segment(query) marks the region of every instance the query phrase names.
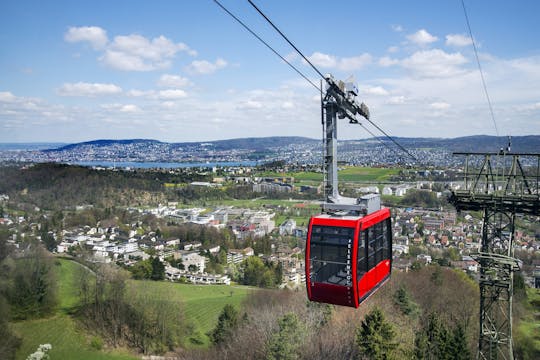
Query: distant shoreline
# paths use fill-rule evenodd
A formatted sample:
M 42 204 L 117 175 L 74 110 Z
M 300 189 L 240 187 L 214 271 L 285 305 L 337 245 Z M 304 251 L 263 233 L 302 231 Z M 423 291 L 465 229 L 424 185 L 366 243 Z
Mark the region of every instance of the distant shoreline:
M 77 162 L 61 162 L 70 165 L 76 165 L 94 167 L 117 168 L 124 168 L 122 169 L 131 168 L 141 169 L 162 168 L 172 169 L 177 168 L 191 168 L 200 167 L 207 168 L 220 167 L 255 166 L 259 163 L 256 161 L 248 161 L 226 162 L 152 162 L 129 162 L 97 161 L 79 161 Z

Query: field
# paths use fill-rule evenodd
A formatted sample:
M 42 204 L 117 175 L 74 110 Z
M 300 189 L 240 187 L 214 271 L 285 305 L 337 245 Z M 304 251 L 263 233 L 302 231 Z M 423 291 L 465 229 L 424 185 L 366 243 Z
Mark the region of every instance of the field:
M 219 315 L 225 305 L 230 304 L 240 310 L 240 304 L 250 291 L 257 291 L 253 289 L 243 286 L 236 286 L 216 285 L 208 286 L 202 285 L 176 284 L 164 282 L 140 281 L 132 281 L 130 285 L 139 291 L 143 291 L 149 294 L 166 293 L 170 295 L 173 299 L 177 299 L 183 306 L 186 322 L 193 327 L 193 335 L 185 342 L 185 346 L 189 348 L 194 347 L 209 347 L 210 341 L 206 333 L 210 331 L 215 327 Z
M 385 168 L 357 167 L 348 166 L 340 167 L 338 174 L 340 181 L 353 182 L 384 182 L 389 180 L 390 176 L 395 175 L 399 173 L 399 169 Z M 313 172 L 295 172 L 286 174 L 266 172 L 267 173 L 257 174 L 262 176 L 285 177 L 294 177 L 295 181 L 304 182 L 320 183 L 323 177 L 321 173 Z
M 76 273 L 80 265 L 72 261 L 64 259 L 58 259 L 55 268 L 58 275 L 58 292 L 60 301 L 57 313 L 49 318 L 16 322 L 13 326 L 16 332 L 23 340 L 21 347 L 17 353 L 17 359 L 25 359 L 30 354 L 34 352 L 40 344 L 51 343 L 52 349 L 49 353 L 52 359 L 112 359 L 125 360 L 138 358 L 124 349 L 116 349 L 109 351 L 93 349 L 90 345 L 91 337 L 78 327 L 77 323 L 69 314 L 77 304 Z M 135 288 L 137 292 L 147 293 L 150 298 L 154 294 L 162 292 L 169 294 L 171 299 L 182 304 L 186 322 L 192 330 L 193 335 L 184 341 L 185 347 L 208 347 L 210 342 L 206 333 L 214 328 L 218 317 L 224 305 L 228 303 L 238 308 L 248 293 L 255 290 L 242 286 L 201 286 L 166 282 L 130 281 L 129 286 Z
M 76 279 L 75 274 L 80 265 L 72 261 L 64 259 L 57 259 L 55 268 L 58 278 L 58 296 L 60 300 L 57 313 L 50 318 L 22 321 L 14 323 L 14 329 L 23 341 L 21 347 L 17 353 L 17 359 L 25 359 L 30 354 L 34 352 L 40 344 L 48 343 L 52 345 L 52 349 L 49 353 L 52 359 L 116 359 L 120 360 L 137 359 L 124 350 L 116 350 L 109 352 L 96 350 L 90 347 L 90 338 L 82 330 L 78 328 L 76 322 L 68 314 L 77 303 Z

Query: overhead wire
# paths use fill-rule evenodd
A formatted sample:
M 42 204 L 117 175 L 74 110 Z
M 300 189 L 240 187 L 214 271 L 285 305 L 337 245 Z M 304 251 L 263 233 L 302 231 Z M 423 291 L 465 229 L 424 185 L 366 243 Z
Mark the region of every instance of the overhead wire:
M 281 32 L 281 31 L 255 4 L 250 0 L 247 1 L 256 9 L 256 10 L 260 15 L 264 17 L 269 24 L 291 45 L 296 51 L 314 70 L 325 80 L 326 80 L 325 76 L 321 73 L 301 51 L 289 40 L 285 34 Z
M 320 87 L 314 84 L 311 80 L 289 61 L 285 58 L 241 20 L 236 16 L 217 0 L 213 0 L 220 8 L 236 21 L 270 50 L 316 89 L 322 96 L 322 86 Z M 270 24 L 296 51 L 318 74 L 324 81 L 328 81 L 325 77 L 297 47 L 288 39 L 284 33 L 280 31 L 266 15 L 250 0 L 247 1 L 256 9 L 258 13 L 266 19 Z M 366 119 L 370 124 L 376 128 L 404 152 L 416 161 L 418 161 L 418 159 L 376 124 L 369 119 Z M 396 151 L 390 147 L 366 127 L 362 123 L 357 123 L 380 142 L 394 152 Z
M 305 75 L 297 68 L 290 62 L 280 54 L 271 46 L 252 30 L 242 21 L 221 4 L 218 0 L 213 0 L 217 5 L 230 16 L 240 24 L 263 44 L 282 60 L 286 63 L 296 72 L 315 88 L 318 91 L 322 93 L 322 88 L 320 88 L 316 85 Z
M 468 30 L 470 36 L 474 51 L 477 64 L 479 70 L 484 91 L 488 104 L 491 116 L 495 129 L 497 137 L 500 137 L 498 127 L 496 122 L 492 105 L 490 97 L 487 88 L 483 72 L 479 58 L 477 47 L 473 35 L 469 19 L 464 0 L 461 0 L 461 2 L 465 17 Z
M 272 22 L 252 0 L 247 0 L 257 12 L 262 16 L 295 50 L 326 82 L 327 80 L 326 78 L 317 68 L 288 38 L 276 25 Z M 407 150 L 400 144 L 396 141 L 380 127 L 368 118 L 366 120 L 395 144 L 403 151 L 412 158 L 417 162 L 419 160 Z

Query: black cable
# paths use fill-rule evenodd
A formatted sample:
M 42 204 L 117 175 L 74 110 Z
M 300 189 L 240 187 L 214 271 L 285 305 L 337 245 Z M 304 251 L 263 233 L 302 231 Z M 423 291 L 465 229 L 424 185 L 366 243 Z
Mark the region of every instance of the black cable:
M 390 150 L 395 154 L 401 157 L 399 153 L 394 149 L 387 144 L 378 137 L 375 134 L 362 124 L 358 122 L 357 124 L 359 125 L 371 135 L 375 139 Z M 416 162 L 420 163 L 418 159 L 411 154 L 410 154 L 407 152 Z
M 464 0 L 461 0 L 462 5 L 467 25 L 469 33 L 472 43 L 478 68 L 480 73 L 481 78 L 484 90 L 487 100 L 490 112 L 494 126 L 496 131 L 497 137 L 499 137 L 499 132 L 497 124 L 495 118 L 493 110 L 491 101 L 489 95 L 483 72 L 479 58 L 477 49 L 471 28 L 467 12 L 465 5 Z
M 282 60 L 286 63 L 294 70 L 314 87 L 318 91 L 322 93 L 322 88 L 317 87 L 314 83 L 292 64 L 288 61 L 282 56 L 273 48 L 259 36 L 253 31 L 243 22 L 233 14 L 218 1 L 214 0 L 215 3 L 221 8 L 229 15 L 239 23 L 248 31 L 254 36 L 269 49 Z
M 321 77 L 322 78 L 326 80 L 325 76 L 308 60 L 306 56 L 304 56 L 302 52 L 284 35 L 273 23 L 254 3 L 250 0 L 247 1 L 258 11 L 260 15 L 262 15 L 273 28 L 291 45 L 297 52 Z
M 418 159 L 400 144 L 389 135 L 371 120 L 366 118 L 366 120 L 370 123 L 382 133 L 390 140 L 395 144 L 403 151 L 407 154 L 413 159 L 418 162 Z
M 304 55 L 280 30 L 253 2 L 252 0 L 247 0 L 257 11 L 260 15 L 264 17 L 269 24 L 291 45 L 302 58 L 326 81 L 327 81 L 325 77 Z M 377 125 L 370 120 L 368 118 L 367 120 L 382 133 L 393 142 L 402 150 L 412 158 L 416 161 L 418 161 L 418 159 L 408 151 L 404 147 L 398 143 L 389 135 Z

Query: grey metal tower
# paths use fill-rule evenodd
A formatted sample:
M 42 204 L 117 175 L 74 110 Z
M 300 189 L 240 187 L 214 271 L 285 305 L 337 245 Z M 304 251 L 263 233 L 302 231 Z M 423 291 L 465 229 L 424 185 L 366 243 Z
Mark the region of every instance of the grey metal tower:
M 359 115 L 369 120 L 369 109 L 364 103 L 358 104 L 356 98 L 358 94 L 358 90 L 352 79 L 346 82 L 338 81 L 336 82 L 331 75 L 327 75 L 325 79 L 327 84 L 325 96 L 322 99 L 322 113 L 324 152 L 324 188 L 325 202 L 323 205 L 323 211 L 341 211 L 357 213 L 366 212 L 370 212 L 374 209 L 380 209 L 380 196 L 377 195 L 365 196 L 360 199 L 344 197 L 339 194 L 338 187 L 337 145 L 337 119 L 348 119 L 350 123 L 359 123 L 356 116 Z
M 480 321 L 478 351 L 477 359 L 513 359 L 512 321 L 513 273 L 520 269 L 520 263 L 514 256 L 513 244 L 516 214 L 540 215 L 539 181 L 540 154 L 513 154 L 502 151 L 498 153 L 455 153 L 455 155 L 465 155 L 465 179 L 463 189 L 453 191 L 449 201 L 459 210 L 483 211 L 482 243 L 480 251 L 472 256 L 480 265 Z

